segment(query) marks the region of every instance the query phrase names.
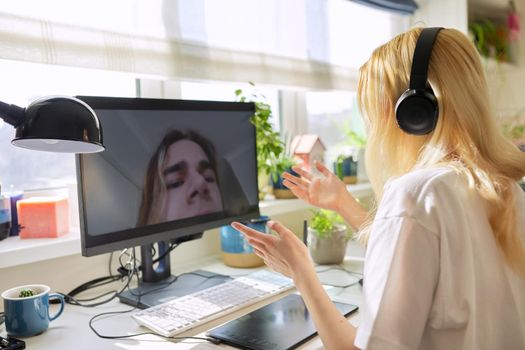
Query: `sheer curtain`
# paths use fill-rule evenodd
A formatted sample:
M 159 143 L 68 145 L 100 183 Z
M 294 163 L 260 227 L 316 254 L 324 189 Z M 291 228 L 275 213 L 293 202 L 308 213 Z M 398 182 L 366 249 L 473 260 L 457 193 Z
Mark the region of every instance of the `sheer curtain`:
M 194 79 L 242 81 L 317 89 L 346 89 L 356 87 L 357 70 L 374 48 L 407 26 L 407 17 L 373 9 L 344 0 L 142 0 L 94 0 L 83 2 L 60 0 L 19 0 L 3 3 L 0 12 L 0 58 L 41 63 L 129 72 L 140 75 L 181 79 Z

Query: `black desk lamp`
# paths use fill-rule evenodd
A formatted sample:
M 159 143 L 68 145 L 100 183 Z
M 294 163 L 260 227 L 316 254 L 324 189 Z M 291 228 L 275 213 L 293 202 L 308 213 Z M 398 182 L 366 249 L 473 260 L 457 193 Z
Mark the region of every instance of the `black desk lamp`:
M 0 101 L 0 118 L 15 127 L 16 134 L 12 144 L 23 148 L 53 152 L 72 153 L 90 153 L 99 152 L 105 149 L 102 143 L 102 133 L 98 118 L 93 110 L 84 102 L 73 97 L 61 96 L 49 96 L 34 101 L 27 108 L 22 108 L 15 105 L 10 105 Z

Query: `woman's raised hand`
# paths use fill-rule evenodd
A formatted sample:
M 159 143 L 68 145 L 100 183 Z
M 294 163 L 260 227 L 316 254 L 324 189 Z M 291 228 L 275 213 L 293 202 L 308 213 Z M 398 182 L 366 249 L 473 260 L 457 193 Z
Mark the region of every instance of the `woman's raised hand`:
M 289 173 L 283 173 L 284 180 L 282 184 L 287 187 L 299 198 L 305 201 L 310 205 L 330 210 L 339 211 L 343 202 L 349 195 L 346 189 L 346 185 L 334 174 L 327 169 L 323 164 L 315 161 L 315 165 L 321 175 L 315 175 L 311 172 L 302 169 L 298 167 L 293 167 L 293 170 L 301 176 L 297 177 Z
M 255 254 L 262 258 L 267 266 L 280 273 L 297 281 L 307 271 L 313 270 L 313 263 L 308 252 L 307 248 L 301 240 L 291 231 L 283 225 L 275 221 L 269 221 L 267 226 L 278 234 L 275 235 L 263 233 L 246 226 L 238 222 L 233 222 L 231 226 L 244 234 L 249 244 L 253 247 Z

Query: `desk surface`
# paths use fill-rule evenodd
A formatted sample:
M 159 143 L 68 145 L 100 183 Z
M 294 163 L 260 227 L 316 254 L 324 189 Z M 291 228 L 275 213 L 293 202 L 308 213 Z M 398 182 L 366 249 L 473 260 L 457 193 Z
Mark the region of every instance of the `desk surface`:
M 106 312 L 131 310 L 132 308 L 115 300 L 107 304 L 93 308 L 89 308 L 67 305 L 62 315 L 50 324 L 50 328 L 40 335 L 24 339 L 27 349 L 71 349 L 80 350 L 127 349 L 131 350 L 152 349 L 234 349 L 226 345 L 215 345 L 203 340 L 185 340 L 176 342 L 168 341 L 154 335 L 147 335 L 125 339 L 103 339 L 94 334 L 88 326 L 89 321 L 92 316 Z M 124 335 L 145 332 L 149 332 L 149 330 L 138 325 L 131 317 L 131 313 L 103 316 L 97 319 L 93 324 L 100 334 L 107 335 Z M 206 331 L 226 322 L 239 317 L 264 305 L 283 297 L 286 294 L 281 294 L 202 325 L 179 335 L 180 336 L 205 336 Z M 359 284 L 354 284 L 349 287 L 326 287 L 328 293 L 335 300 L 360 305 L 361 301 L 361 288 Z M 343 271 L 325 266 L 318 266 L 320 280 L 327 283 L 345 286 L 349 279 L 355 278 Z M 239 275 L 248 273 L 254 270 L 228 268 L 220 260 L 198 267 L 205 270 L 232 275 Z M 362 262 L 358 260 L 347 259 L 342 266 L 348 270 L 358 272 L 362 271 Z M 320 338 L 316 337 L 299 347 L 302 349 L 322 349 Z M 356 326 L 358 323 L 358 313 L 353 313 L 348 320 Z M 0 335 L 5 336 L 5 326 L 0 326 Z M 103 293 L 99 289 L 96 293 Z M 293 290 L 287 293 L 296 292 Z M 49 312 L 54 313 L 54 309 Z

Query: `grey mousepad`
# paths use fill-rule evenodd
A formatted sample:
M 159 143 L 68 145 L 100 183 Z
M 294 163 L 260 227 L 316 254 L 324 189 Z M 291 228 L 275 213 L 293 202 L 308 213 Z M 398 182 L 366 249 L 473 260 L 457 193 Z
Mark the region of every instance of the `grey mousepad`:
M 206 334 L 236 348 L 252 350 L 278 350 L 293 349 L 315 336 L 317 333 L 312 319 L 301 296 L 297 294 L 290 295 L 216 328 Z M 358 309 L 356 305 L 333 302 L 342 315 L 347 316 Z

